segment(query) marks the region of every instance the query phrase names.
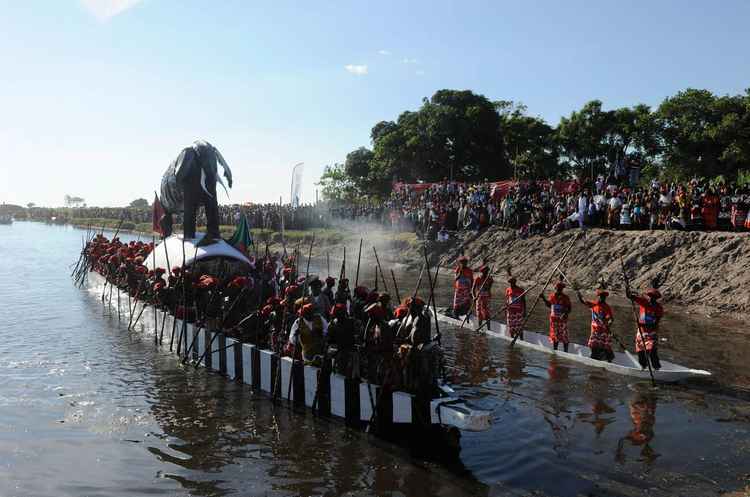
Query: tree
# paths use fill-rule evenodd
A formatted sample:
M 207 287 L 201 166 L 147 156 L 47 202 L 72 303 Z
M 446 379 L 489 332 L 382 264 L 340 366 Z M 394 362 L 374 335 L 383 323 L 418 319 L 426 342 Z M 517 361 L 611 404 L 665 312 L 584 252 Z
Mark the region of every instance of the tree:
M 30 209 L 34 208 L 36 205 L 35 203 L 31 202 L 30 201 L 27 205 L 27 208 Z
M 657 118 L 660 129 L 661 145 L 663 149 L 662 166 L 668 174 L 677 178 L 685 178 L 693 176 L 736 176 L 738 170 L 750 162 L 750 89 L 743 95 L 717 97 L 708 90 L 687 89 L 670 98 L 665 99 L 657 111 Z
M 429 99 L 424 99 L 419 111 L 402 113 L 396 123 L 384 121 L 374 125 L 371 134 L 374 155 L 370 170 L 374 178 L 382 182 L 395 177 L 409 181 L 417 180 L 434 181 L 449 177 L 461 180 L 500 179 L 509 175 L 500 126 L 500 118 L 493 104 L 485 97 L 469 91 L 440 90 Z
M 513 176 L 520 179 L 538 179 L 559 178 L 563 176 L 564 172 L 559 166 L 555 129 L 545 122 L 542 118 L 528 116 L 524 105 L 506 101 L 501 101 L 495 103 L 500 115 L 500 129 L 505 141 L 505 147 L 513 172 Z
M 345 165 L 338 163 L 331 166 L 325 166 L 324 172 L 319 181 L 316 185 L 321 187 L 321 195 L 325 200 L 342 202 L 343 201 L 349 202 L 354 201 L 358 197 L 359 191 L 350 177 L 345 173 Z
M 129 205 L 130 207 L 135 208 L 148 208 L 150 204 L 149 204 L 148 200 L 147 200 L 143 198 L 139 198 L 132 201 Z
M 625 107 L 607 111 L 602 110 L 602 101 L 594 100 L 585 104 L 581 110 L 572 112 L 570 116 L 561 120 L 556 133 L 561 157 L 579 177 L 593 177 L 606 171 L 609 165 L 625 159 L 627 155 L 636 153 L 644 157 L 654 157 L 659 153 L 658 136 L 658 126 L 648 106 L 641 104 L 631 108 Z
M 85 200 L 83 198 L 66 194 L 64 197 L 64 202 L 66 207 L 80 207 L 80 206 L 85 204 Z

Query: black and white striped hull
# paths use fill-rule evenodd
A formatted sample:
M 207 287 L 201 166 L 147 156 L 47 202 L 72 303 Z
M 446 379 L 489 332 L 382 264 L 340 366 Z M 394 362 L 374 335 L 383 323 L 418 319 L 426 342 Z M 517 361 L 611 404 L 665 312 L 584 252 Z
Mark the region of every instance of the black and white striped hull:
M 416 397 L 406 392 L 382 390 L 380 386 L 333 373 L 323 374 L 320 368 L 292 361 L 290 357 L 280 357 L 271 351 L 230 338 L 223 333 L 202 329 L 195 324 L 187 322 L 147 305 L 135 327 L 144 339 L 156 342 L 155 335 L 164 337 L 159 346 L 167 350 L 174 329 L 173 352 L 182 357 L 189 353 L 189 359 L 232 380 L 244 383 L 253 389 L 288 401 L 296 406 L 315 407 L 318 414 L 344 420 L 350 425 L 365 426 L 373 419 L 373 411 L 378 404 L 378 423 L 452 426 L 465 431 L 483 431 L 490 425 L 490 412 L 471 408 L 462 400 L 456 396 L 448 385 L 440 386 L 446 396 L 429 401 L 429 405 L 418 405 Z M 99 274 L 91 273 L 89 286 L 99 295 L 104 279 Z M 128 302 L 125 296 L 120 303 L 122 315 L 128 317 Z M 117 301 L 105 302 L 117 313 Z M 137 314 L 143 304 L 138 304 Z

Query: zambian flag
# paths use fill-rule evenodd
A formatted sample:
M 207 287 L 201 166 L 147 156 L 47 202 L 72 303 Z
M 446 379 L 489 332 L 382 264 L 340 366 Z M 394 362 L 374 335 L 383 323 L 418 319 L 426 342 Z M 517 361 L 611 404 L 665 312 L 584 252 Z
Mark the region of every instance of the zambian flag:
M 240 216 L 235 232 L 232 237 L 225 241 L 229 244 L 247 256 L 249 247 L 253 243 L 250 230 L 249 224 L 244 214 Z

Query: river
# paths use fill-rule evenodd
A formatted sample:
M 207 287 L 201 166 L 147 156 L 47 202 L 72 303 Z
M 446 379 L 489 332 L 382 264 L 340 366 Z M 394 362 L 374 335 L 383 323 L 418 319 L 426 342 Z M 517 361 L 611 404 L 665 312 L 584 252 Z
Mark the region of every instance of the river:
M 539 352 L 508 348 L 506 343 L 464 330 L 442 328 L 444 345 L 456 390 L 475 405 L 493 412 L 493 426 L 488 432 L 463 434 L 460 461 L 447 465 L 415 456 L 408 448 L 386 443 L 332 421 L 296 413 L 215 374 L 179 364 L 176 358 L 143 338 L 101 306 L 97 295 L 74 287 L 69 276 L 84 233 L 74 228 L 31 223 L 0 227 L 0 294 L 3 347 L 0 351 L 0 496 L 273 495 L 447 495 L 625 495 L 714 495 L 721 491 L 741 492 L 750 485 L 750 366 L 747 330 L 742 323 L 712 321 L 666 309 L 663 358 L 716 373 L 712 380 L 651 389 L 648 384 L 561 360 Z M 584 338 L 586 314 L 578 305 L 571 324 L 576 340 Z M 616 301 L 619 333 L 627 335 L 627 307 Z M 400 274 L 401 293 L 414 284 L 415 274 Z M 442 278 L 439 302 L 449 301 L 448 278 Z M 541 308 L 530 323 L 534 329 L 545 326 Z

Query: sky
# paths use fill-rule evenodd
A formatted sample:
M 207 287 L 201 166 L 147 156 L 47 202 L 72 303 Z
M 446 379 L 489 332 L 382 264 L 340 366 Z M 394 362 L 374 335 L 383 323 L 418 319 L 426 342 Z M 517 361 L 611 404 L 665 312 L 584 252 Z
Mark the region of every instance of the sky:
M 491 99 L 523 102 L 530 112 L 553 124 L 591 99 L 601 99 L 608 108 L 645 103 L 656 107 L 664 98 L 688 87 L 705 88 L 720 94 L 738 94 L 750 86 L 750 2 L 743 0 L 715 2 L 681 1 L 444 1 L 440 0 L 287 2 L 132 0 L 0 0 L 0 149 L 0 203 L 60 206 L 66 194 L 85 198 L 89 206 L 122 206 L 141 196 L 151 200 L 169 163 L 195 139 L 205 139 L 219 148 L 234 173 L 234 187 L 219 199 L 222 203 L 289 201 L 292 166 L 304 161 L 303 202 L 315 201 L 316 183 L 326 165 L 343 162 L 349 150 L 370 145 L 370 128 L 380 120 L 395 120 L 402 111 L 418 109 L 423 99 L 444 88 L 473 90 Z

